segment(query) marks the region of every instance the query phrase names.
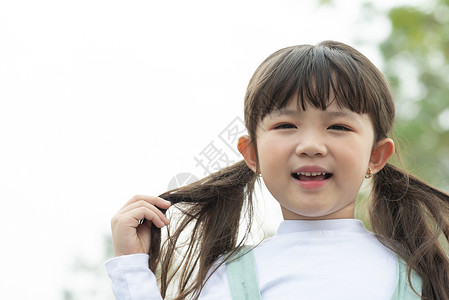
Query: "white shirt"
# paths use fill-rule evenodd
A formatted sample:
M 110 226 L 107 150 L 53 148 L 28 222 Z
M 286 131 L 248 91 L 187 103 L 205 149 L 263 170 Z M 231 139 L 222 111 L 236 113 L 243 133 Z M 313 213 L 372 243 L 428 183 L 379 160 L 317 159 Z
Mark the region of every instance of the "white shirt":
M 295 299 L 318 300 L 332 299 L 383 300 L 390 299 L 394 292 L 397 280 L 397 259 L 395 254 L 380 243 L 373 234 L 365 230 L 361 222 L 355 219 L 340 219 L 312 221 L 290 220 L 282 222 L 276 235 L 254 248 L 254 253 L 261 295 L 263 300 Z M 153 274 L 148 267 L 148 254 L 135 254 L 110 259 L 105 265 L 112 282 L 112 287 L 117 300 L 139 300 L 162 299 Z M 207 282 L 200 296 L 202 300 L 232 299 L 226 272 L 226 266 L 222 265 Z

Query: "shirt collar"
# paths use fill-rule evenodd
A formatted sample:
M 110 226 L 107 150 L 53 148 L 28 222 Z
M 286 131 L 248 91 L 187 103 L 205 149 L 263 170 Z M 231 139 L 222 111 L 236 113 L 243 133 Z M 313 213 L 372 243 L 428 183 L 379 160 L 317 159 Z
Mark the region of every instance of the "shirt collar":
M 327 231 L 350 232 L 366 232 L 362 222 L 357 219 L 331 219 L 329 220 L 286 220 L 282 221 L 278 229 L 277 233 L 278 235 L 298 232 L 317 231 Z

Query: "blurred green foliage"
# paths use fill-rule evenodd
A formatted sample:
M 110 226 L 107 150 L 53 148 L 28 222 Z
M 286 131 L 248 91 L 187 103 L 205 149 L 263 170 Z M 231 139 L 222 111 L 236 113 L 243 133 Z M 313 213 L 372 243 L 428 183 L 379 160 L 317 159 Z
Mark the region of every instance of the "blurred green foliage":
M 388 16 L 391 22 L 391 32 L 387 39 L 381 43 L 380 48 L 385 62 L 384 73 L 390 81 L 396 101 L 397 115 L 395 134 L 404 145 L 400 145 L 403 150 L 401 155 L 408 170 L 422 179 L 444 190 L 449 192 L 449 0 L 437 0 L 422 8 L 407 6 L 395 7 L 389 11 Z

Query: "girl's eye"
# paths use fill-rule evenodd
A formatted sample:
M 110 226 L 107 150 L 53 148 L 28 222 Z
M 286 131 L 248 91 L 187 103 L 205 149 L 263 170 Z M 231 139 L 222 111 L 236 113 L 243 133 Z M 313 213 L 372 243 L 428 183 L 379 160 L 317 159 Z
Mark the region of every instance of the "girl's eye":
M 282 123 L 284 124 L 280 124 L 273 128 L 276 129 L 289 129 L 296 128 L 296 126 L 292 124 L 286 123 Z
M 348 127 L 344 125 L 336 124 L 335 125 L 331 125 L 328 129 L 340 131 L 350 131 L 352 130 Z

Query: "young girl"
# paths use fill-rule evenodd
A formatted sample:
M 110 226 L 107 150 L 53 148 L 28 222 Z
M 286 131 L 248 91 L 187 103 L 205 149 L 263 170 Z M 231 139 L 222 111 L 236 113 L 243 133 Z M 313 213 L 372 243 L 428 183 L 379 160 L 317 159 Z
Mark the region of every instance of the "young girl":
M 395 151 L 394 142 L 389 136 L 393 123 L 395 109 L 389 88 L 383 76 L 369 60 L 353 48 L 339 42 L 327 41 L 314 46 L 304 45 L 282 49 L 269 56 L 258 68 L 249 83 L 245 99 L 245 121 L 249 135 L 239 138 L 238 149 L 245 160 L 189 185 L 158 196 L 135 196 L 112 218 L 112 228 L 115 257 L 105 264 L 117 299 L 159 299 L 168 297 L 168 287 L 177 281 L 174 299 L 420 299 L 449 300 L 449 261 L 447 247 L 449 228 L 449 196 L 386 162 Z M 276 235 L 253 247 L 243 246 L 251 226 L 254 184 L 261 177 L 269 191 L 279 203 L 284 219 Z M 359 220 L 354 219 L 355 202 L 363 180 L 373 181 L 369 210 L 369 220 L 373 233 L 366 231 Z M 173 229 L 164 213 L 173 204 L 184 213 L 173 232 L 168 229 L 161 247 L 161 228 Z M 240 222 L 244 214 L 250 215 L 243 239 L 239 239 Z M 187 231 L 187 243 L 181 242 Z

